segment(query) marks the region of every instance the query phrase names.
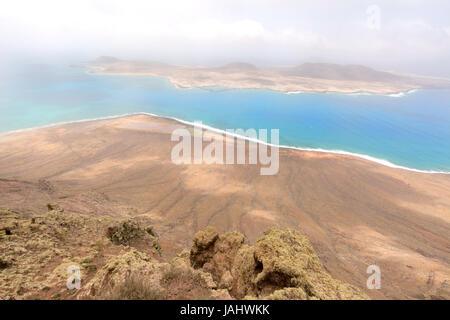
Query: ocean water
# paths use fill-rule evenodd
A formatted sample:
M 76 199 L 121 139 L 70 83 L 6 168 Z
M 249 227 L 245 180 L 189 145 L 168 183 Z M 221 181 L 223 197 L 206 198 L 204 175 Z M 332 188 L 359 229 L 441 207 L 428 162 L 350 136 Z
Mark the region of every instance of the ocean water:
M 0 77 L 0 132 L 5 132 L 63 122 L 142 112 L 177 118 L 187 121 L 201 121 L 206 125 L 220 129 L 255 128 L 280 129 L 280 144 L 294 147 L 343 151 L 385 160 L 392 164 L 418 170 L 450 172 L 450 90 L 420 90 L 398 96 L 372 95 L 351 95 L 331 93 L 303 93 L 289 94 L 266 90 L 231 90 L 218 88 L 202 89 L 180 89 L 163 79 L 148 77 L 97 75 L 87 73 L 85 69 L 63 66 L 34 65 L 21 68 Z

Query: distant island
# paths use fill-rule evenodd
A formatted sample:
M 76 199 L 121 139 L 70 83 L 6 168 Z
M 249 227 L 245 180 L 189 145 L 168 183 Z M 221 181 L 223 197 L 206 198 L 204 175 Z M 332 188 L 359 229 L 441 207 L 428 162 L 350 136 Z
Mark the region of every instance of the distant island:
M 242 89 L 267 89 L 290 93 L 299 92 L 325 92 L 394 94 L 406 92 L 417 89 L 450 89 L 450 79 L 445 79 L 426 77 L 403 75 L 382 71 L 359 65 L 343 65 L 324 63 L 305 63 L 301 65 L 292 67 L 258 67 L 252 64 L 241 62 L 235 62 L 219 67 L 178 66 L 152 61 L 133 61 L 123 60 L 112 57 L 103 56 L 85 65 L 92 73 L 101 74 L 132 75 L 152 76 L 165 78 L 179 87 L 186 88 L 219 87 Z

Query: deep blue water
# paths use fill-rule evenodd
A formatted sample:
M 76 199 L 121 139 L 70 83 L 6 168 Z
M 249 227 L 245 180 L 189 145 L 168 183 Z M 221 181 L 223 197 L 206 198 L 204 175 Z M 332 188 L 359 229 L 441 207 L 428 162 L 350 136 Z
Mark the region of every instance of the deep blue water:
M 267 90 L 233 90 L 179 89 L 163 79 L 145 77 L 92 75 L 80 68 L 48 66 L 43 65 L 23 68 L 0 78 L 0 132 L 4 132 L 61 122 L 117 115 L 136 112 L 147 112 L 174 117 L 189 121 L 201 121 L 207 125 L 221 129 L 276 128 L 280 129 L 280 144 L 289 146 L 338 150 L 368 155 L 389 161 L 397 165 L 423 170 L 450 171 L 450 90 L 421 90 L 398 97 L 378 95 L 359 95 L 304 93 L 290 95 Z

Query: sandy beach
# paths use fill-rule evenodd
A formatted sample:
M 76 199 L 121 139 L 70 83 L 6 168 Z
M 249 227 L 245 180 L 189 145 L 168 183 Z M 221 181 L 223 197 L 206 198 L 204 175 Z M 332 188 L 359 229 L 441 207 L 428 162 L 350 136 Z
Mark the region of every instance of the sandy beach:
M 188 246 L 196 231 L 208 225 L 214 226 L 221 231 L 237 230 L 243 232 L 251 244 L 267 227 L 278 226 L 294 228 L 301 231 L 309 238 L 331 276 L 359 287 L 373 298 L 412 298 L 449 297 L 450 261 L 450 176 L 442 174 L 425 174 L 387 167 L 370 161 L 349 156 L 287 149 L 280 149 L 280 169 L 278 175 L 261 177 L 259 165 L 174 165 L 170 159 L 171 150 L 175 143 L 170 141 L 171 132 L 177 128 L 193 129 L 176 121 L 144 115 L 133 115 L 124 117 L 60 125 L 0 135 L 0 206 L 19 210 L 27 215 L 43 212 L 47 202 L 57 202 L 69 212 L 98 216 L 105 215 L 118 217 L 143 216 L 150 218 L 161 239 L 162 250 L 169 256 L 181 248 Z M 382 269 L 382 289 L 378 291 L 365 289 L 367 265 L 376 264 Z

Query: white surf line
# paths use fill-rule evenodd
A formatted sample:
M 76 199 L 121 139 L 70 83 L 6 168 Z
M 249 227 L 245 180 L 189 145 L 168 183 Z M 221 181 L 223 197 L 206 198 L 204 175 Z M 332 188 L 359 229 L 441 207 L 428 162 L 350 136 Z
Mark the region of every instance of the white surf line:
M 357 96 L 382 96 L 399 98 L 418 91 L 420 89 L 411 89 L 406 91 L 388 94 L 378 93 L 360 91 L 362 92 L 353 92 L 349 93 L 336 91 L 327 91 L 323 92 L 307 91 L 292 91 L 284 92 L 285 94 L 292 95 L 308 93 L 319 94 L 336 94 L 340 95 Z
M 29 131 L 54 127 L 64 125 L 80 123 L 88 122 L 92 122 L 102 120 L 114 119 L 119 118 L 142 114 L 143 115 L 148 115 L 147 113 L 137 112 L 135 113 L 127 113 L 119 115 L 107 116 L 95 118 L 92 118 L 76 120 L 58 122 L 34 127 L 19 129 L 14 130 L 0 133 L 0 136 Z
M 328 149 L 314 148 L 297 147 L 284 145 L 277 145 L 266 142 L 261 140 L 240 135 L 234 133 L 230 133 L 224 130 L 215 128 L 207 125 L 201 124 L 180 119 L 173 117 L 168 117 L 160 116 L 149 113 L 144 113 L 152 116 L 164 118 L 174 120 L 181 123 L 195 127 L 197 127 L 229 136 L 231 136 L 245 140 L 266 145 L 272 147 L 276 147 L 280 148 L 314 152 L 327 153 L 350 156 L 360 158 L 383 165 L 388 167 L 416 172 L 420 173 L 437 174 L 450 174 L 450 172 L 445 171 L 423 170 L 411 168 L 403 166 L 397 165 L 387 160 L 374 157 L 368 155 L 349 152 L 348 151 Z
M 224 130 L 212 127 L 208 125 L 196 123 L 170 116 L 163 116 L 146 112 L 136 112 L 134 113 L 129 113 L 118 115 L 101 117 L 55 123 L 46 125 L 22 129 L 1 133 L 0 136 L 23 132 L 35 130 L 70 124 L 89 122 L 104 120 L 121 118 L 136 115 L 144 115 L 171 120 L 193 127 L 197 127 L 228 136 L 230 136 L 249 141 L 273 147 L 303 151 L 305 151 L 343 155 L 354 157 L 370 161 L 385 166 L 419 173 L 434 174 L 443 174 L 450 175 L 450 172 L 446 171 L 423 170 L 397 165 L 387 160 L 378 158 L 368 155 L 339 150 L 315 148 L 297 147 L 285 145 L 276 145 L 258 139 L 252 138 L 234 133 L 231 133 Z

